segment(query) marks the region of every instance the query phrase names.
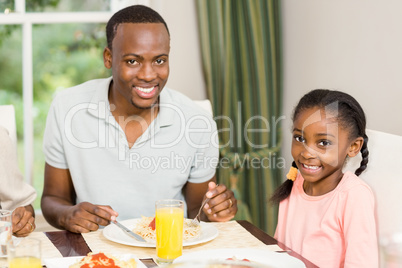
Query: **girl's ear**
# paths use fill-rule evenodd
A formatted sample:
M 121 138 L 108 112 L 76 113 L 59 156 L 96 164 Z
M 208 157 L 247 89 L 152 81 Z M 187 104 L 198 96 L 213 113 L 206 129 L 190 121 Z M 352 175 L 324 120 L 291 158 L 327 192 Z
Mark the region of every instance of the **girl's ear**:
M 110 69 L 112 66 L 112 54 L 111 50 L 107 47 L 105 47 L 103 54 L 104 66 L 108 69 Z
M 355 139 L 351 142 L 348 152 L 348 156 L 350 157 L 353 157 L 360 153 L 360 151 L 363 145 L 364 141 L 363 137 L 359 137 Z

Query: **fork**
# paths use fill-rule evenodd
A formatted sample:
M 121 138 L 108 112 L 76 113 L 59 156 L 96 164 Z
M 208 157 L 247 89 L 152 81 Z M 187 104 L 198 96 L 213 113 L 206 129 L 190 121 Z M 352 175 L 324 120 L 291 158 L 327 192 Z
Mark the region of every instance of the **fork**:
M 199 219 L 202 209 L 206 203 L 210 200 L 210 198 L 206 198 L 202 203 L 200 208 L 197 214 L 193 220 L 191 220 L 191 222 L 189 224 L 190 227 L 198 227 L 200 224 L 200 219 Z

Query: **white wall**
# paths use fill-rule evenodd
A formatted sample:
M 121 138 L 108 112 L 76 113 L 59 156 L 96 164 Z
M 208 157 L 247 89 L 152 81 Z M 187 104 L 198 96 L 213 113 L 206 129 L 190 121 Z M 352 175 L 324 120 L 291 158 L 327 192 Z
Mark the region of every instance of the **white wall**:
M 289 166 L 291 162 L 290 147 L 291 138 L 290 131 L 291 122 L 289 118 L 293 108 L 302 95 L 311 89 L 320 88 L 338 89 L 349 93 L 359 101 L 366 113 L 369 128 L 376 130 L 402 135 L 402 20 L 401 12 L 402 8 L 402 1 L 398 0 L 375 1 L 359 0 L 352 1 L 348 0 L 282 0 L 284 87 L 284 112 L 286 116 L 283 152 Z
M 290 117 L 293 108 L 302 95 L 312 89 L 319 88 L 326 88 L 342 90 L 354 96 L 361 104 L 367 115 L 369 128 L 395 134 L 402 135 L 402 15 L 401 17 L 402 1 L 398 0 L 336 0 L 281 0 L 282 8 L 284 83 L 284 114 L 287 118 L 284 122 L 284 142 L 283 151 L 288 168 L 291 162 L 290 149 L 291 136 L 290 131 L 291 124 Z M 194 1 L 182 0 L 152 0 L 152 6 L 165 18 L 171 32 L 171 71 L 168 86 L 178 90 L 194 99 L 206 98 L 205 85 L 202 72 L 202 65 L 198 33 L 197 18 Z
M 195 1 L 183 0 L 153 0 L 150 5 L 160 13 L 165 20 L 168 26 L 170 32 L 171 40 L 170 67 L 170 74 L 167 86 L 173 89 L 178 90 L 192 99 L 198 100 L 207 98 L 206 93 L 205 82 L 203 77 L 201 53 L 199 38 Z

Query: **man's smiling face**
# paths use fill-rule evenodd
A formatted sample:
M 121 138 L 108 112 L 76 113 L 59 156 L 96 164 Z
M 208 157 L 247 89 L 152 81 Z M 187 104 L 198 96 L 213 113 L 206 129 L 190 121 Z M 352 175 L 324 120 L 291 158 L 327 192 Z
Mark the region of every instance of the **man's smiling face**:
M 112 68 L 113 80 L 113 86 L 112 90 L 129 103 L 138 109 L 148 109 L 157 103 L 159 95 L 166 84 L 169 74 L 169 65 L 170 37 L 163 23 L 123 23 L 118 26 L 116 34 L 113 40 L 112 52 L 109 48 L 105 48 L 104 59 L 106 68 Z

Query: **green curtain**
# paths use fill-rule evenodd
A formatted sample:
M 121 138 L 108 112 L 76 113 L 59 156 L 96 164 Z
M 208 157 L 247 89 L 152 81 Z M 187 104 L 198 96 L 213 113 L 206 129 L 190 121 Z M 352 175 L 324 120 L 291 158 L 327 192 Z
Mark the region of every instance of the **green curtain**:
M 204 73 L 207 86 L 208 96 L 212 103 L 215 117 L 219 129 L 221 161 L 217 173 L 218 181 L 231 187 L 239 201 L 239 211 L 236 218 L 249 220 L 268 233 L 273 234 L 276 226 L 277 218 L 277 207 L 271 206 L 268 202 L 269 197 L 282 180 L 281 169 L 285 165 L 279 155 L 281 144 L 282 78 L 281 74 L 280 1 L 268 0 L 196 0 L 198 16 Z

